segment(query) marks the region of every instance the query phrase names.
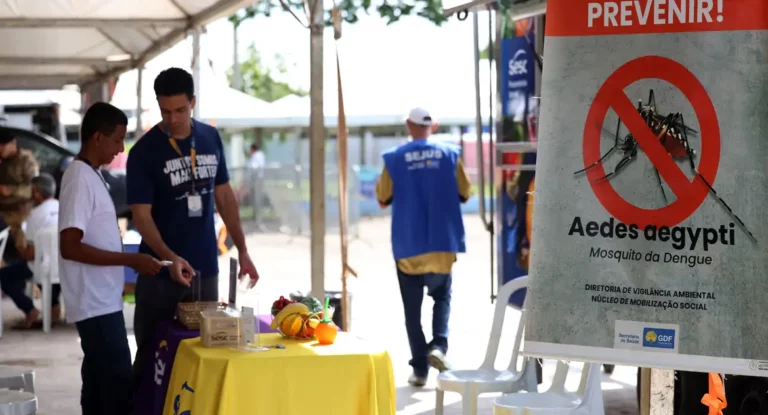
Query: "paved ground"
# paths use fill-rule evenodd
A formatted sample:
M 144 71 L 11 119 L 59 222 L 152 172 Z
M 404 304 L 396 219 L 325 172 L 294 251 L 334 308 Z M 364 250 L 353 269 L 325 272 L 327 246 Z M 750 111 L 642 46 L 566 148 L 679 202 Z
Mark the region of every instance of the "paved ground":
M 425 389 L 410 388 L 406 381 L 410 372 L 408 350 L 394 266 L 388 243 L 389 217 L 363 220 L 360 227 L 360 237 L 350 244 L 351 265 L 358 273 L 360 279 L 352 282 L 352 332 L 386 346 L 390 352 L 395 369 L 398 413 L 404 415 L 429 414 L 434 412 L 434 373 Z M 49 336 L 41 332 L 19 332 L 8 329 L 21 315 L 8 300 L 2 300 L 6 331 L 0 342 L 0 364 L 14 364 L 35 367 L 41 414 L 79 415 L 79 367 L 82 356 L 74 326 L 57 326 Z M 477 368 L 483 359 L 489 335 L 493 306 L 490 302 L 489 239 L 476 215 L 469 215 L 465 217 L 469 252 L 461 257 L 455 267 L 449 356 L 456 367 Z M 239 303 L 258 307 L 266 314 L 274 298 L 298 290 L 307 290 L 309 286 L 309 242 L 307 238 L 282 235 L 250 234 L 248 238 L 249 248 L 262 276 L 262 281 L 253 292 L 239 294 Z M 602 384 L 607 415 L 638 414 L 635 398 L 636 368 L 618 366 L 612 376 L 603 375 Z M 329 281 L 326 288 L 330 290 L 339 288 L 339 244 L 337 235 L 329 235 L 326 246 L 326 274 Z M 508 310 L 508 318 L 496 366 L 508 365 L 515 326 L 516 311 Z M 460 395 L 450 393 L 446 395 L 446 414 L 461 414 Z M 494 395 L 481 397 L 480 414 L 490 414 Z M 428 337 L 431 317 L 431 301 L 427 300 L 424 306 L 423 321 Z M 555 362 L 547 361 L 544 368 L 545 382 L 542 389 L 550 383 Z M 568 388 L 572 390 L 577 387 L 579 366 L 571 371 Z M 227 258 L 222 258 L 222 275 L 228 275 Z M 222 278 L 222 295 L 226 297 L 227 283 Z

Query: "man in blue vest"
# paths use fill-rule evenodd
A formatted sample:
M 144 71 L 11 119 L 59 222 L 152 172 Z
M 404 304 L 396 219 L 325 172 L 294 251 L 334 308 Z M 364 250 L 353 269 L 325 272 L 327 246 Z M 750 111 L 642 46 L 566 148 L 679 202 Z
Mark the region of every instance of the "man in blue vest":
M 428 112 L 420 108 L 414 108 L 405 122 L 413 140 L 383 154 L 385 167 L 377 184 L 377 198 L 381 207 L 392 206 L 391 241 L 405 313 L 405 323 L 412 356 L 409 364 L 414 368 L 408 382 L 414 386 L 425 386 L 430 365 L 441 372 L 450 368 L 445 358 L 448 346 L 448 327 L 451 297 L 451 271 L 457 253 L 465 251 L 465 235 L 460 204 L 466 202 L 470 194 L 470 184 L 459 156 L 460 150 L 452 145 L 433 141 L 428 139 L 437 126 Z M 432 342 L 427 343 L 421 324 L 421 312 L 425 288 L 434 301 Z

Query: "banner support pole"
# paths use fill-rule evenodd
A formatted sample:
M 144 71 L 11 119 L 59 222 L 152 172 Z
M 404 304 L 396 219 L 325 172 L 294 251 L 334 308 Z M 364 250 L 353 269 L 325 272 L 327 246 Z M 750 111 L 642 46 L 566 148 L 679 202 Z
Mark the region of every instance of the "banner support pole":
M 666 415 L 674 413 L 674 371 L 672 370 L 641 368 L 641 378 L 640 389 L 641 393 L 640 402 L 640 415 Z

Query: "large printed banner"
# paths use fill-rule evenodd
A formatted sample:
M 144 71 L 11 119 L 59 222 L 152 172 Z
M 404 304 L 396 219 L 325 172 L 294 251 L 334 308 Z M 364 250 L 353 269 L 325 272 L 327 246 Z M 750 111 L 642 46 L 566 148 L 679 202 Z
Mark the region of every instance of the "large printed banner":
M 531 141 L 531 132 L 526 128 L 531 108 L 531 99 L 535 94 L 536 65 L 533 48 L 535 36 L 533 32 L 533 18 L 515 22 L 515 30 L 512 34 L 517 36 L 503 39 L 501 43 L 501 92 L 503 123 L 502 142 Z M 526 214 L 527 191 L 533 178 L 533 172 L 504 171 L 503 191 L 498 192 L 501 203 L 501 231 L 499 237 L 501 271 L 499 285 L 527 274 L 527 261 L 529 249 L 529 236 L 526 232 Z M 509 153 L 503 155 L 503 161 L 508 164 L 535 163 L 535 154 L 524 155 Z M 522 307 L 525 297 L 525 289 L 512 295 L 509 302 L 518 308 Z
M 537 176 L 525 352 L 538 356 L 708 372 L 768 376 L 768 249 L 768 160 L 768 0 L 642 0 L 624 1 L 548 0 Z

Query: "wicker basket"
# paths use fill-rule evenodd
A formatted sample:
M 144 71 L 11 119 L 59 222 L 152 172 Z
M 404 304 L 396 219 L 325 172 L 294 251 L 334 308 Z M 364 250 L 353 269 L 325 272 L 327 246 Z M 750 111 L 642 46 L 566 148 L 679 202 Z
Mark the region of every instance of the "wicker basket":
M 205 302 L 197 301 L 195 302 L 184 302 L 178 303 L 177 310 L 177 318 L 181 324 L 190 329 L 199 329 L 201 320 L 201 312 L 207 310 L 223 310 L 227 307 L 217 302 Z
M 227 306 L 216 301 L 200 301 L 202 292 L 201 281 L 201 273 L 196 271 L 195 275 L 191 284 L 192 294 L 192 302 L 181 302 L 177 304 L 177 318 L 181 324 L 190 329 L 196 330 L 200 328 L 200 324 L 202 319 L 201 312 L 207 310 L 225 310 Z M 236 263 L 235 265 L 235 274 L 236 272 Z
M 314 335 L 310 337 L 293 336 L 289 336 L 285 334 L 278 328 L 278 332 L 282 337 L 286 339 L 299 340 L 310 340 L 315 338 Z

